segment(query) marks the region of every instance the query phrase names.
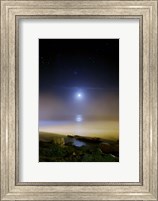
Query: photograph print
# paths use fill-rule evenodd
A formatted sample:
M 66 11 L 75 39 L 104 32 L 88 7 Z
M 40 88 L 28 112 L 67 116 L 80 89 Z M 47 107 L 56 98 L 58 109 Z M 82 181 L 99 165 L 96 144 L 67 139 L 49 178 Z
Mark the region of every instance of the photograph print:
M 39 124 L 39 162 L 119 162 L 119 39 L 39 39 Z

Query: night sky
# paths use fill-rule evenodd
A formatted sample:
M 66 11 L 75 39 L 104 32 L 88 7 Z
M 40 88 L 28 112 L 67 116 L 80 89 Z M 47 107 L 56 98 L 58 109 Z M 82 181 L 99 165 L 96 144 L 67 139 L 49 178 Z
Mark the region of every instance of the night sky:
M 49 90 L 53 87 L 85 87 L 114 88 L 118 88 L 119 84 L 119 39 L 39 39 L 39 80 L 40 92 L 44 90 Z
M 81 116 L 83 121 L 105 119 L 115 119 L 118 123 L 119 113 L 119 39 L 39 39 L 39 120 L 42 121 L 68 120 L 73 121 L 76 115 Z M 78 97 L 79 93 L 84 97 L 82 101 L 82 97 Z

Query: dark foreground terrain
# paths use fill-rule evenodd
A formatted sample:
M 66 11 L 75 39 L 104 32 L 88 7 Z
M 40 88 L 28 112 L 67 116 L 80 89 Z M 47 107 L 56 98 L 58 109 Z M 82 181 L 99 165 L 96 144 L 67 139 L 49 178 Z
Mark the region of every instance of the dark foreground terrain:
M 41 131 L 39 138 L 39 162 L 118 162 L 119 160 L 119 141 L 114 141 L 106 140 L 99 138 L 86 137 L 78 136 L 64 136 L 55 134 L 43 133 Z

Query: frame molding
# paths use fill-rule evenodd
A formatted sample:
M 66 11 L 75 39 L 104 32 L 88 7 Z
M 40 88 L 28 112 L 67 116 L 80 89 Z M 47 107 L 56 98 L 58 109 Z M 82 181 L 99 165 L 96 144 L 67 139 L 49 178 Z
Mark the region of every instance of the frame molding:
M 1 88 L 1 132 L 1 200 L 94 200 L 157 200 L 157 137 L 157 0 L 130 0 L 126 1 L 122 0 L 112 1 L 103 0 L 85 1 L 72 0 L 66 1 L 61 0 L 53 1 L 35 0 L 31 1 L 1 0 Z M 142 68 L 142 72 L 140 78 L 141 87 L 140 92 L 140 120 L 140 134 L 142 132 L 140 148 L 141 153 L 140 158 L 142 166 L 140 177 L 140 182 L 136 183 L 85 183 L 63 183 L 22 183 L 18 182 L 18 93 L 18 24 L 18 20 L 22 18 L 53 18 L 51 17 L 67 18 L 117 18 L 139 18 L 142 40 L 142 46 L 140 46 L 140 57 Z

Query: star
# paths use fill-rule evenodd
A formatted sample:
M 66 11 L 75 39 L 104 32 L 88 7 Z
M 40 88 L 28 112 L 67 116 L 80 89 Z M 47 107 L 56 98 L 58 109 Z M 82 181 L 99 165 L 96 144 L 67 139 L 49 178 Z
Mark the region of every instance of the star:
M 75 76 L 76 75 L 79 73 L 76 71 L 73 72 Z

